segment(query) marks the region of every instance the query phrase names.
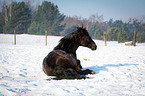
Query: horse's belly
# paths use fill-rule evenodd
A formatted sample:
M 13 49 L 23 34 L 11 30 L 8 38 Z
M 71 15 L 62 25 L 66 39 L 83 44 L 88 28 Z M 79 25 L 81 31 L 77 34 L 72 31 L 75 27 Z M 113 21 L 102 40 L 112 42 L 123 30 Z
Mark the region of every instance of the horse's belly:
M 75 68 L 76 64 L 76 59 L 69 56 L 58 56 L 59 60 L 58 58 L 56 64 L 63 67 L 70 68 Z

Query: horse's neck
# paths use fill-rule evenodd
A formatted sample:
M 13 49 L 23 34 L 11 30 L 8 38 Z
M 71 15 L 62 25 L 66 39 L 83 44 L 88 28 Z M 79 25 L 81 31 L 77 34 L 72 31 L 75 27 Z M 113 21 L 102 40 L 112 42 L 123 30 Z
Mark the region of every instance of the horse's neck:
M 75 44 L 70 44 L 72 45 L 68 46 L 66 44 L 65 48 L 63 47 L 65 46 L 60 44 L 53 49 L 55 50 L 62 50 L 68 53 L 70 53 L 74 55 L 76 57 L 77 57 L 76 54 L 76 50 L 78 49 L 79 45 L 80 44 L 73 43 Z M 66 46 L 68 47 L 67 49 Z
M 78 47 L 76 48 L 75 48 L 72 50 L 64 50 L 68 53 L 72 53 L 77 59 L 76 51 Z

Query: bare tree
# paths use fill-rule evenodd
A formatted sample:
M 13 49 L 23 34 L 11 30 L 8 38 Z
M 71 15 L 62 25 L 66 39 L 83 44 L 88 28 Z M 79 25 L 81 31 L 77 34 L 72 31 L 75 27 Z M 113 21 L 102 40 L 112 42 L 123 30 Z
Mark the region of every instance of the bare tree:
M 5 16 L 5 25 L 7 23 L 8 19 L 7 13 L 7 9 L 6 2 L 4 0 L 3 5 Z
M 11 14 L 12 4 L 12 0 L 10 0 L 10 17 L 11 19 Z

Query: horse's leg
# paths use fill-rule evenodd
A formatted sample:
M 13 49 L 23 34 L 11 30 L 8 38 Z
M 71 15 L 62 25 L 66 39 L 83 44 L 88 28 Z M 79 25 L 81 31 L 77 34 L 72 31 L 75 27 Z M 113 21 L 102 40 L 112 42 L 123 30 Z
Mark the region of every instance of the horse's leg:
M 54 74 L 56 74 L 56 79 L 76 79 L 79 78 L 77 79 L 81 78 L 80 74 L 74 69 L 70 68 L 65 68 L 60 66 L 56 66 L 55 71 L 54 69 Z
M 53 71 L 53 72 L 58 80 L 59 79 L 60 79 L 65 77 L 64 70 L 66 69 L 58 65 L 56 65 Z
M 80 74 L 75 70 L 71 68 L 69 68 L 65 70 L 65 75 L 67 79 L 77 79 L 81 78 Z
M 77 60 L 76 67 L 76 71 L 80 73 L 80 75 L 95 74 L 97 74 L 95 72 L 89 69 L 84 70 L 80 70 L 82 69 L 81 63 L 80 65 L 80 60 Z
M 82 68 L 80 61 L 81 60 L 77 60 L 78 64 L 80 68 L 81 70 Z
M 81 72 L 82 67 L 80 63 L 80 60 L 77 60 L 76 67 L 75 67 L 77 72 Z

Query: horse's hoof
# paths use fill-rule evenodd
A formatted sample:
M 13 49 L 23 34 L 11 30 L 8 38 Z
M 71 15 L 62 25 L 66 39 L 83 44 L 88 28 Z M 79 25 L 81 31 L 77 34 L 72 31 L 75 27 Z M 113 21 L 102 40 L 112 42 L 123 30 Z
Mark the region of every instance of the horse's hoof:
M 97 74 L 93 71 L 88 69 L 84 70 L 82 70 L 81 75 L 93 74 Z
M 95 72 L 89 69 L 87 69 L 85 70 L 89 73 L 87 74 L 97 74 Z
M 93 70 L 91 73 L 92 74 L 96 74 Z

